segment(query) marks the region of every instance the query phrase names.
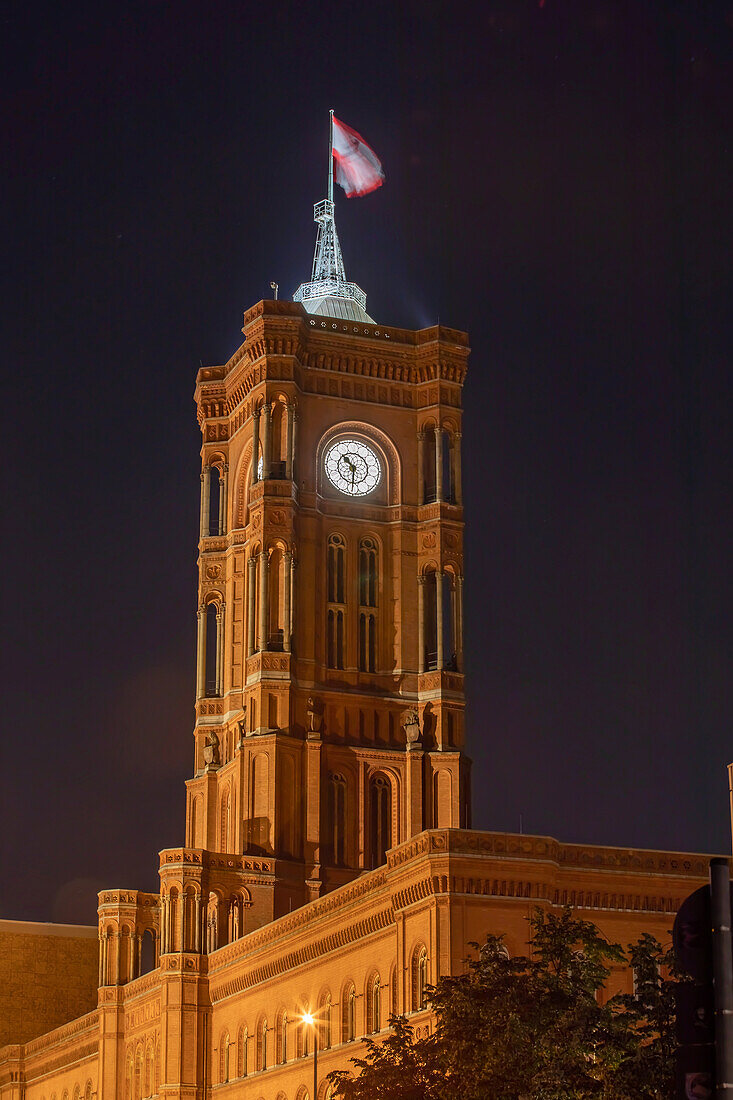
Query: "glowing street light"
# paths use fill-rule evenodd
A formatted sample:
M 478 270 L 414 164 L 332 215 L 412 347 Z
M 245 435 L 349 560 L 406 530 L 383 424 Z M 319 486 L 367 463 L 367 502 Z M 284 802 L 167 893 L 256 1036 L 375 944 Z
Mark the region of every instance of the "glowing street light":
M 301 1017 L 303 1024 L 312 1028 L 314 1041 L 313 1050 L 313 1100 L 317 1100 L 318 1094 L 318 1086 L 317 1079 L 318 1075 L 317 1064 L 318 1042 L 318 1034 L 314 1015 L 309 1012 L 304 1012 Z

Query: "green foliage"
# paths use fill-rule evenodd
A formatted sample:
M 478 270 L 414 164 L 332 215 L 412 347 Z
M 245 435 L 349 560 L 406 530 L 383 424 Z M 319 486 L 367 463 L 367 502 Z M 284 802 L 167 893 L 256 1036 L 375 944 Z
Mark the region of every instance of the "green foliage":
M 530 920 L 531 953 L 510 959 L 500 937 L 491 936 L 467 964 L 466 974 L 443 978 L 429 992 L 429 1000 L 438 1020 L 434 1035 L 414 1042 L 413 1030 L 403 1017 L 391 1017 L 392 1034 L 382 1042 L 367 1039 L 367 1054 L 353 1061 L 358 1077 L 342 1071 L 330 1075 L 335 1096 L 348 1100 L 563 1100 L 659 1100 L 670 1095 L 674 1043 L 674 976 L 662 979 L 661 972 L 671 966 L 670 956 L 647 934 L 629 948 L 629 961 L 619 945 L 607 942 L 592 923 L 577 919 L 568 907 L 558 914 L 536 910 Z M 597 994 L 606 982 L 612 966 L 631 962 L 637 974 L 636 993 L 599 1004 Z

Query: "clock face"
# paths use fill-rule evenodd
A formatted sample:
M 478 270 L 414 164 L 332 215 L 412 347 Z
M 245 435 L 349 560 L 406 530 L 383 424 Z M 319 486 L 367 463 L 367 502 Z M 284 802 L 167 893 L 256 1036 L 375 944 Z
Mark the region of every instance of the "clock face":
M 350 496 L 363 496 L 372 492 L 380 483 L 382 472 L 380 460 L 374 450 L 363 442 L 352 439 L 342 439 L 331 445 L 325 455 L 324 463 L 327 476 L 332 485 L 339 491 Z

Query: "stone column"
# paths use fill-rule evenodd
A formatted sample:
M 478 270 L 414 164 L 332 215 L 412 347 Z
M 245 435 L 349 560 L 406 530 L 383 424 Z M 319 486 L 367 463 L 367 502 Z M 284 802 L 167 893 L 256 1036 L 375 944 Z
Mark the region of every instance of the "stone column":
M 290 608 L 290 620 L 289 629 L 292 647 L 292 639 L 294 631 L 295 592 L 296 590 L 295 578 L 297 567 L 297 560 L 293 557 L 291 561 Z
M 108 958 L 108 937 L 105 931 L 101 939 L 100 958 L 100 986 L 104 986 L 108 984 L 107 978 Z
M 418 479 L 418 506 L 422 505 L 425 501 L 424 476 L 424 455 L 425 433 L 423 430 L 417 432 L 417 438 L 418 442 L 417 451 Z
M 248 596 L 247 629 L 247 657 L 252 656 L 255 651 L 256 639 L 255 606 L 256 588 L 256 560 L 254 556 L 250 556 L 248 560 Z
M 161 911 L 160 950 L 161 955 L 167 953 L 168 949 L 168 897 L 166 893 L 161 900 Z
M 253 410 L 253 445 L 252 454 L 251 477 L 251 484 L 255 484 L 259 478 L 257 472 L 259 456 L 259 409 Z
M 194 943 L 193 948 L 196 953 L 200 952 L 201 946 L 201 894 L 197 891 L 195 895 L 194 904 Z
M 267 403 L 263 406 L 262 413 L 263 417 L 262 440 L 263 464 L 263 471 L 262 476 L 263 480 L 267 480 L 270 476 L 271 450 L 271 406 Z
M 424 611 L 424 596 L 425 586 L 427 578 L 424 574 L 418 575 L 418 644 L 419 648 L 418 659 L 418 672 L 421 674 L 425 672 L 425 634 Z
M 293 417 L 292 446 L 293 479 L 296 479 L 296 469 L 297 439 L 298 413 L 294 410 Z
M 216 620 L 216 695 L 219 696 L 223 695 L 224 681 L 224 644 L 225 622 L 225 607 L 222 602 L 217 611 Z
M 203 698 L 205 693 L 205 679 L 206 671 L 205 667 L 206 659 L 206 609 L 203 605 L 198 608 L 197 621 L 197 699 Z
M 461 456 L 461 433 L 457 431 L 454 435 L 453 454 L 454 501 L 456 505 L 462 505 L 462 479 Z
M 444 432 L 442 428 L 436 426 L 435 433 L 435 495 L 437 501 L 443 501 L 443 442 Z
M 290 631 L 291 617 L 292 551 L 285 551 L 283 556 L 284 564 L 283 593 L 283 647 L 285 652 L 290 652 L 291 648 L 291 635 Z
M 294 425 L 294 407 L 290 401 L 286 409 L 286 480 L 292 480 L 293 474 L 293 455 Z
M 444 574 L 440 571 L 436 571 L 435 575 L 436 585 L 436 639 L 437 657 L 436 664 L 438 669 L 444 668 L 444 657 L 443 650 L 444 646 L 443 629 L 443 592 Z
M 259 616 L 259 651 L 267 651 L 269 618 L 269 606 L 268 590 L 269 580 L 269 561 L 267 551 L 263 550 L 260 554 L 259 559 L 260 574 L 259 579 L 259 595 L 260 599 Z
M 228 494 L 228 464 L 223 464 L 219 474 L 219 516 L 218 531 L 219 535 L 223 535 L 227 533 L 227 516 Z
M 455 635 L 456 656 L 457 670 L 463 673 L 463 588 L 464 578 L 458 575 L 455 579 L 456 628 Z
M 205 465 L 200 475 L 201 485 L 200 520 L 200 538 L 207 537 L 209 533 L 210 513 L 210 480 L 211 468 Z
M 100 931 L 98 938 L 99 945 L 98 952 L 98 986 L 100 987 L 104 984 L 103 979 L 104 944 L 103 936 Z

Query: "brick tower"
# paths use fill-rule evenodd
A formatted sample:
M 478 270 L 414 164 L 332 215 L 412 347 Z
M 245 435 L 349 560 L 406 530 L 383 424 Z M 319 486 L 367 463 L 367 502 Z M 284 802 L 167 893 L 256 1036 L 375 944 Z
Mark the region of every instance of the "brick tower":
M 188 894 L 165 924 L 194 951 L 207 936 L 210 948 L 271 920 L 382 863 L 389 848 L 429 827 L 466 827 L 469 823 L 469 761 L 464 757 L 463 620 L 463 517 L 461 497 L 461 394 L 469 349 L 465 334 L 439 326 L 414 332 L 379 326 L 365 313 L 366 298 L 355 284 L 321 279 L 299 287 L 295 301 L 263 301 L 244 314 L 244 343 L 225 365 L 200 369 L 195 394 L 202 437 L 197 688 L 194 777 L 187 782 L 186 850 L 162 853 L 161 875 Z M 323 202 L 315 208 L 323 241 Z M 329 249 L 339 248 L 334 225 Z

